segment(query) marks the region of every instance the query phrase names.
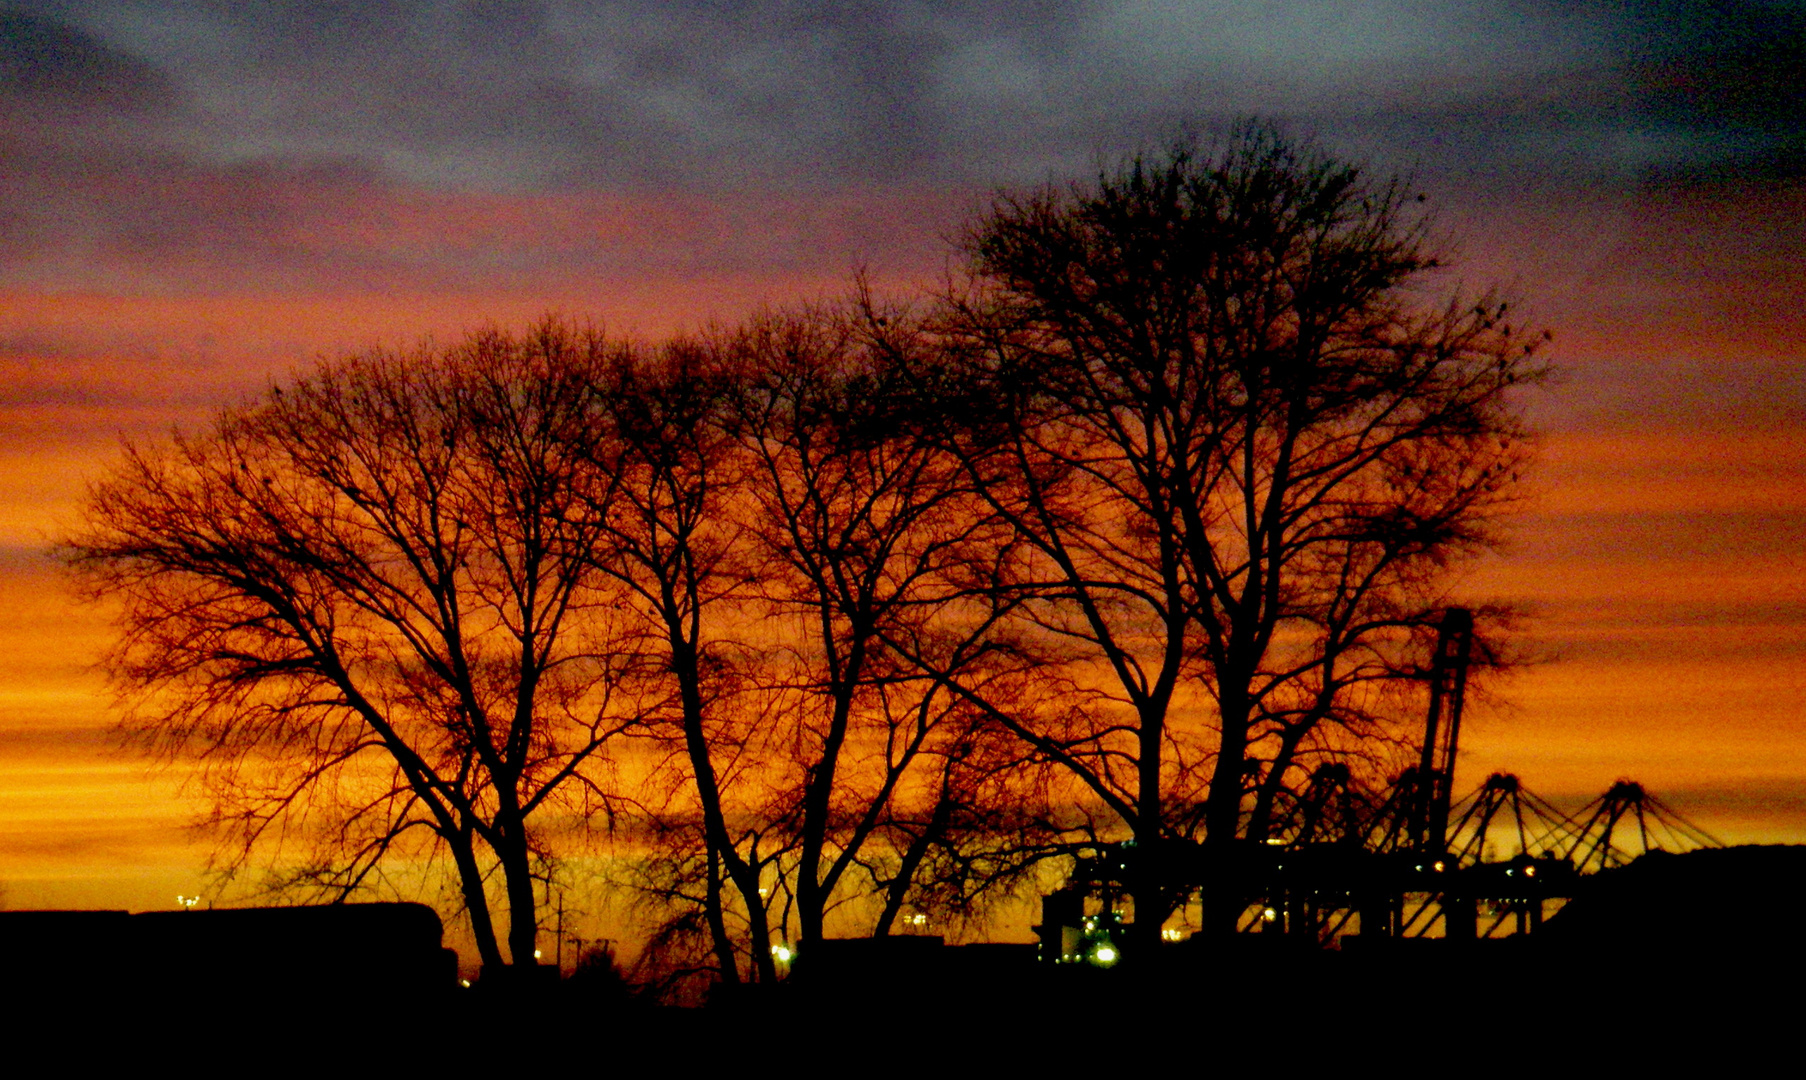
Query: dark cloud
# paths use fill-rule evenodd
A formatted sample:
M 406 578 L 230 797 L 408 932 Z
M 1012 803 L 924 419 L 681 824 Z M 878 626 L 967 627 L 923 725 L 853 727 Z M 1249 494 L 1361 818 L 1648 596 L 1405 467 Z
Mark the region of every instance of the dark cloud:
M 25 11 L 0 8 L 0 94 L 9 97 L 53 97 L 102 102 L 116 109 L 132 110 L 169 105 L 176 97 L 172 83 L 161 71 L 137 57 L 108 46 L 80 28 Z
M 1806 114 L 1806 8 L 1795 4 L 1689 0 L 1649 4 L 1631 23 L 1641 37 L 1625 48 L 1652 113 L 1671 122 L 1711 128 L 1752 128 L 1774 132 L 1795 127 Z
M 1681 146 L 1657 166 L 1661 178 L 1688 181 L 1796 180 L 1806 175 L 1806 7 L 1791 3 L 1712 0 L 1664 0 L 1639 7 L 1623 43 L 1626 78 L 1639 94 L 1640 115 Z
M 123 49 L 135 50 L 175 73 L 209 111 L 206 143 L 219 154 L 346 153 L 370 159 L 419 180 L 476 185 L 584 185 L 592 182 L 707 185 L 745 181 L 803 184 L 934 173 L 949 162 L 945 135 L 970 103 L 957 98 L 966 71 L 1006 54 L 1032 66 L 1043 66 L 1077 11 L 1065 4 L 847 5 L 560 5 L 283 4 L 251 5 L 163 4 L 154 22 L 132 5 L 94 4 L 64 12 Z
M 1660 169 L 1784 171 L 1798 156 L 1803 14 L 1795 7 L 1765 4 L 1328 3 L 1315 5 L 1165 4 L 1073 0 L 731 5 L 705 2 L 473 4 L 402 2 L 240 4 L 101 0 L 46 6 L 47 16 L 12 15 L 44 58 L 30 78 L 95 84 L 176 80 L 200 108 L 189 147 L 224 157 L 342 155 L 418 180 L 457 186 L 730 185 L 822 186 L 879 179 L 982 184 L 1044 177 L 1167 133 L 1181 120 L 1209 123 L 1251 113 L 1292 119 L 1331 143 L 1450 172 L 1612 174 Z
M 1331 2 L 1302 6 L 1083 0 L 733 4 L 699 2 L 468 4 L 388 2 L 239 4 L 206 0 L 70 0 L 1 13 L 0 144 L 0 272 L 63 279 L 118 263 L 142 289 L 172 271 L 273 285 L 331 275 L 349 289 L 459 271 L 410 266 L 432 254 L 322 247 L 321 215 L 374 213 L 401 189 L 479 192 L 690 191 L 751 201 L 778 194 L 888 187 L 973 191 L 1089 171 L 1099 158 L 1167 137 L 1182 124 L 1223 125 L 1250 114 L 1276 118 L 1340 152 L 1417 173 L 1430 189 L 1474 204 L 1481 190 L 1562 201 L 1587 184 L 1633 199 L 1642 184 L 1791 176 L 1800 163 L 1800 13 L 1778 5 Z M 617 259 L 618 250 L 465 259 L 463 271 L 493 279 L 510 259 Z M 660 257 L 711 267 L 772 257 L 706 245 Z M 800 251 L 814 234 L 785 226 Z

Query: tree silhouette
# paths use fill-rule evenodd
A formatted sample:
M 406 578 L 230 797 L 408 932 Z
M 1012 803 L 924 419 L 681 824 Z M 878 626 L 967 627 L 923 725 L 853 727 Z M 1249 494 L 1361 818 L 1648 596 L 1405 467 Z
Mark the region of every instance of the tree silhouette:
M 998 799 L 997 766 L 982 789 L 968 782 L 1001 739 L 974 731 L 977 715 L 946 690 L 944 679 L 908 658 L 913 650 L 968 675 L 992 656 L 986 637 L 1013 601 L 992 584 L 1001 548 L 994 523 L 958 461 L 919 429 L 945 414 L 924 369 L 939 357 L 879 349 L 855 308 L 820 306 L 759 317 L 713 337 L 621 354 L 596 389 L 602 428 L 587 452 L 608 482 L 595 485 L 603 529 L 591 558 L 635 596 L 632 615 L 663 675 L 664 697 L 646 728 L 663 748 L 641 801 L 653 811 L 634 884 L 670 907 L 660 948 L 676 957 L 681 938 L 706 933 L 720 979 L 770 981 L 781 976 L 775 954 L 821 940 L 829 912 L 864 895 L 883 895 L 874 917 L 887 931 L 915 880 L 942 864 L 931 860 L 992 826 L 974 817 L 975 792 Z
M 727 344 L 746 373 L 734 422 L 748 458 L 746 501 L 749 539 L 765 570 L 761 593 L 774 644 L 769 671 L 783 722 L 769 734 L 772 800 L 766 814 L 795 847 L 778 864 L 783 889 L 794 898 L 798 945 L 805 951 L 824 936 L 826 916 L 904 815 L 934 821 L 938 806 L 957 795 L 949 783 L 964 772 L 938 766 L 971 741 L 976 714 L 947 690 L 944 672 L 972 673 L 987 668 L 989 632 L 1007 615 L 1012 597 L 994 586 L 1007 538 L 958 461 L 925 429 L 946 422 L 956 406 L 938 394 L 934 353 L 881 349 L 853 310 L 823 308 L 755 321 Z M 894 863 L 883 885 L 893 897 L 902 893 L 922 862 L 906 853 Z M 930 829 L 943 845 L 953 837 L 944 826 Z
M 699 904 L 720 979 L 739 982 L 740 951 L 729 917 L 739 914 L 752 970 L 763 982 L 776 979 L 762 876 L 773 854 L 746 831 L 742 787 L 761 788 L 764 782 L 748 745 L 762 716 L 748 691 L 757 651 L 746 643 L 745 623 L 763 576 L 751 555 L 743 514 L 745 461 L 727 420 L 744 376 L 739 366 L 702 343 L 675 341 L 658 350 L 623 352 L 594 387 L 603 427 L 584 451 L 608 481 L 594 488 L 592 513 L 604 529 L 589 557 L 635 598 L 648 654 L 658 658 L 666 694 L 652 730 L 672 752 L 648 778 L 659 790 L 647 793 L 654 820 L 640 886 L 670 901 Z M 724 895 L 730 887 L 738 897 L 737 907 Z M 689 922 L 681 912 L 671 929 Z
M 65 555 L 88 591 L 123 602 L 111 671 L 131 705 L 124 731 L 165 758 L 192 758 L 237 862 L 265 850 L 298 881 L 345 896 L 398 856 L 441 855 L 452 863 L 485 965 L 503 964 L 490 883 L 507 910 L 507 955 L 530 965 L 548 811 L 593 821 L 632 807 L 642 888 L 673 905 L 654 951 L 729 981 L 778 979 L 780 947 L 818 943 L 840 905 L 865 901 L 876 933 L 890 934 L 909 905 L 972 913 L 1051 854 L 1133 837 L 1147 855 L 1121 861 L 1146 946 L 1187 891 L 1163 853 L 1205 848 L 1207 923 L 1228 930 L 1245 900 L 1234 851 L 1267 838 L 1311 770 L 1405 739 L 1398 721 L 1456 565 L 1490 545 L 1527 450 L 1515 389 L 1542 376 L 1536 346 L 1492 299 L 1440 299 L 1423 217 L 1403 188 L 1251 126 L 1212 150 L 1180 143 L 1077 186 L 1003 197 L 969 227 L 965 283 L 917 312 L 883 309 L 867 295 L 648 348 L 560 326 L 324 364 L 196 433 L 136 449 L 94 489 Z M 611 773 L 613 740 L 632 735 L 632 788 Z
M 108 662 L 130 706 L 123 732 L 165 758 L 192 758 L 212 804 L 211 821 L 233 836 L 237 862 L 263 847 L 274 861 L 302 859 L 302 881 L 342 897 L 363 885 L 393 856 L 448 855 L 485 965 L 503 964 L 488 882 L 497 870 L 513 963 L 534 964 L 536 819 L 555 809 L 587 816 L 617 802 L 603 771 L 608 743 L 641 720 L 642 664 L 618 620 L 615 584 L 588 557 L 603 535 L 590 475 L 576 452 L 596 436 L 591 391 L 614 346 L 549 322 L 520 338 L 486 332 L 452 347 L 373 353 L 325 364 L 246 405 L 228 409 L 205 431 L 135 448 L 87 496 L 85 526 L 65 543 L 66 557 L 88 592 L 120 600 L 120 638 Z
M 1184 142 L 1106 173 L 1093 184 L 1003 197 L 969 228 L 970 285 L 947 303 L 943 330 L 997 403 L 997 422 L 964 436 L 966 458 L 1004 483 L 986 483 L 993 504 L 1037 558 L 1035 624 L 1096 672 L 1094 705 L 1075 730 L 997 708 L 998 719 L 1069 768 L 1144 843 L 1200 833 L 1217 858 L 1206 898 L 1210 925 L 1230 928 L 1241 903 L 1226 856 L 1238 841 L 1263 838 L 1277 794 L 1320 757 L 1349 754 L 1388 732 L 1388 689 L 1412 673 L 1421 634 L 1439 613 L 1450 566 L 1488 546 L 1497 514 L 1510 506 L 1527 442 L 1513 390 L 1541 377 L 1535 341 L 1506 322 L 1506 304 L 1488 298 L 1429 301 L 1437 261 L 1409 192 L 1252 125 L 1212 150 Z M 1140 883 L 1138 931 L 1150 939 L 1166 913 L 1154 882 Z

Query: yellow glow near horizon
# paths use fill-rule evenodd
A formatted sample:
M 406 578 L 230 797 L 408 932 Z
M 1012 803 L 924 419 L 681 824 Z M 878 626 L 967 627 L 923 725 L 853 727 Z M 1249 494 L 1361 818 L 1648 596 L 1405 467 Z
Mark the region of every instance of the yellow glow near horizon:
M 586 276 L 580 268 L 482 290 L 415 281 L 354 295 L 325 280 L 265 294 L 174 287 L 115 292 L 0 288 L 0 332 L 31 344 L 5 358 L 18 398 L 0 411 L 0 876 L 10 906 L 159 906 L 200 889 L 207 846 L 181 829 L 193 808 L 174 796 L 174 776 L 150 777 L 140 762 L 113 752 L 103 735 L 115 708 L 93 663 L 109 636 L 106 611 L 76 605 L 43 550 L 75 513 L 82 488 L 111 462 L 120 432 L 154 439 L 172 423 L 195 424 L 310 358 L 378 344 L 405 345 L 428 333 L 446 337 L 487 321 L 519 326 L 552 309 L 651 334 L 737 316 L 765 301 L 836 293 L 844 282 L 817 270 L 693 272 L 668 266 L 657 275 Z M 1635 424 L 1556 430 L 1545 439 L 1544 463 L 1505 553 L 1473 570 L 1456 595 L 1499 598 L 1526 608 L 1525 637 L 1540 661 L 1499 686 L 1500 704 L 1476 698 L 1464 727 L 1457 786 L 1465 791 L 1491 771 L 1514 771 L 1536 792 L 1577 806 L 1621 776 L 1635 777 L 1728 841 L 1806 841 L 1806 637 L 1799 612 L 1806 608 L 1806 431 L 1784 423 L 1703 437 L 1687 415 L 1657 415 Z M 339 240 L 405 249 L 448 228 L 478 247 L 526 222 L 553 239 L 602 203 L 426 200 L 377 237 L 349 228 Z M 1686 348 L 1729 364 L 1750 362 L 1756 346 L 1703 322 L 1679 345 L 1598 317 L 1595 326 L 1557 327 L 1556 357 L 1574 365 Z M 1617 281 L 1574 285 L 1567 307 L 1619 304 Z

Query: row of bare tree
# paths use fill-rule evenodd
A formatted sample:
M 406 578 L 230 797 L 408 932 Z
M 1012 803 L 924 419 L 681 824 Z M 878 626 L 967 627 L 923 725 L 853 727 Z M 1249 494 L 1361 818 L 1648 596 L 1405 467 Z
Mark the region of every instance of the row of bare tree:
M 85 525 L 64 547 L 86 589 L 122 603 L 113 670 L 131 708 L 123 730 L 166 759 L 192 759 L 237 852 L 312 853 L 295 877 L 343 894 L 375 881 L 395 857 L 437 853 L 454 871 L 484 964 L 532 963 L 538 923 L 534 879 L 572 821 L 629 835 L 640 886 L 705 943 L 717 978 L 777 978 L 776 949 L 821 939 L 834 912 L 882 935 L 906 909 L 973 910 L 1073 844 L 1105 838 L 1198 842 L 1209 852 L 1265 838 L 1314 763 L 1386 760 L 1454 566 L 1488 547 L 1527 451 L 1514 389 L 1541 376 L 1534 345 L 1492 300 L 1427 302 L 1436 264 L 1406 191 L 1255 128 L 1205 152 L 1180 145 L 1076 187 L 1002 198 L 967 231 L 965 274 L 940 295 L 902 306 L 871 298 L 760 317 L 730 330 L 648 346 L 561 324 L 322 364 L 198 432 L 135 450 L 92 490 Z M 1134 882 L 1138 933 L 1154 935 L 1181 895 Z M 1230 874 L 1204 895 L 1206 929 L 1230 927 L 1241 900 Z

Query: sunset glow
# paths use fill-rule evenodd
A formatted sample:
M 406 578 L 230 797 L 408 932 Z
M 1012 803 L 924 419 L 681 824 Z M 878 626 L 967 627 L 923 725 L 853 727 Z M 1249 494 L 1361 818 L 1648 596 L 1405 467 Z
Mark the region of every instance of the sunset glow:
M 1525 667 L 1470 701 L 1456 790 L 1503 771 L 1568 810 L 1630 777 L 1726 842 L 1806 843 L 1806 206 L 1797 90 L 1728 105 L 1686 77 L 1689 61 L 1730 47 L 1677 14 L 1671 27 L 1590 15 L 1567 23 L 1504 4 L 1465 5 L 1476 26 L 1385 3 L 1395 35 L 1375 37 L 1355 16 L 1316 28 L 1148 14 L 1160 5 L 1052 5 L 1046 25 L 1019 25 L 1006 4 L 872 27 L 782 26 L 648 3 L 609 53 L 602 21 L 524 18 L 490 43 L 434 38 L 406 3 L 361 29 L 309 14 L 225 16 L 214 6 L 38 3 L 0 13 L 0 153 L 0 724 L 0 905 L 151 909 L 220 887 L 204 874 L 213 841 L 183 828 L 199 807 L 180 791 L 185 765 L 160 771 L 112 742 L 118 707 L 97 665 L 113 637 L 109 602 L 79 603 L 51 551 L 78 521 L 83 491 L 133 444 L 192 429 L 321 358 L 526 325 L 550 312 L 646 339 L 730 323 L 762 309 L 844 295 L 861 269 L 880 296 L 921 298 L 944 282 L 960 225 L 998 189 L 1083 178 L 1186 121 L 1209 127 L 1247 114 L 1273 116 L 1382 174 L 1406 173 L 1428 196 L 1460 281 L 1512 297 L 1512 317 L 1551 331 L 1555 381 L 1526 399 L 1542 440 L 1506 545 L 1453 589 L 1454 599 L 1516 606 Z M 375 61 L 406 50 L 397 72 Z

